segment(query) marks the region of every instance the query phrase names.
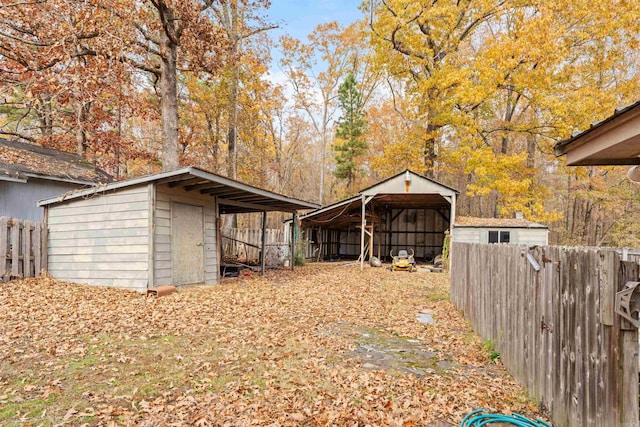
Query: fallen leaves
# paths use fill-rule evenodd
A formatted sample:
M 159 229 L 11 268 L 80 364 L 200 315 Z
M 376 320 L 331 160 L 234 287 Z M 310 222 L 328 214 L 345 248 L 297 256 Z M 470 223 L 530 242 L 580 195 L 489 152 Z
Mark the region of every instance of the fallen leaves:
M 145 298 L 135 292 L 70 284 L 43 277 L 0 285 L 0 422 L 172 425 L 387 425 L 391 426 L 420 425 L 443 419 L 456 424 L 467 411 L 480 407 L 531 414 L 535 409 L 504 369 L 490 364 L 478 338 L 471 332 L 458 311 L 442 297 L 448 290 L 448 276 L 439 274 L 396 274 L 380 269 L 358 269 L 320 265 L 289 271 L 269 272 L 268 276 L 239 277 L 217 286 L 183 289 L 169 297 Z M 407 337 L 455 364 L 455 370 L 430 370 L 423 377 L 397 371 L 368 369 L 352 354 L 367 327 L 393 337 Z M 417 312 L 433 313 L 435 325 L 423 325 L 416 320 Z

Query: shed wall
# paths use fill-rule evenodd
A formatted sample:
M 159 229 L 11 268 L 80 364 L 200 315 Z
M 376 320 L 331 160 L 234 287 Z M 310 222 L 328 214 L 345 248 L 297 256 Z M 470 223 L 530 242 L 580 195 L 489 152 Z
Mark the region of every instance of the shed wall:
M 142 185 L 113 193 L 98 195 L 85 199 L 76 199 L 62 205 L 49 207 L 48 220 L 49 233 L 48 250 L 48 270 L 55 278 L 80 283 L 145 291 L 149 277 L 149 195 L 148 186 Z
M 166 184 L 156 186 L 155 214 L 154 221 L 155 230 L 154 237 L 154 261 L 153 278 L 154 286 L 173 284 L 171 248 L 171 206 L 172 202 L 188 204 L 203 207 L 204 215 L 204 244 L 205 284 L 216 284 L 218 280 L 219 263 L 218 258 L 217 225 L 217 207 L 215 198 L 208 195 L 203 195 L 196 191 L 187 192 L 184 188 L 171 188 Z
M 454 227 L 453 234 L 453 241 L 463 243 L 480 243 L 484 244 L 488 243 L 488 235 L 489 231 L 510 231 L 510 243 L 514 244 L 537 245 L 546 245 L 548 242 L 548 229 L 542 228 L 501 228 L 467 227 Z
M 80 185 L 62 182 L 37 179 L 32 178 L 26 183 L 4 181 L 0 180 L 0 216 L 10 216 L 18 219 L 35 221 L 39 222 L 43 221 L 44 209 L 37 206 L 37 201 L 56 196 L 81 187 Z

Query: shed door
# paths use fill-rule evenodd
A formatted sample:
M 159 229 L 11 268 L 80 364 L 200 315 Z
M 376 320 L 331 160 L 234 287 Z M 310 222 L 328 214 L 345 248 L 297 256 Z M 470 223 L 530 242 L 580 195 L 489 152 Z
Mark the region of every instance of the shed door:
M 171 216 L 171 223 L 172 245 L 171 249 L 173 278 L 173 284 L 177 285 L 204 283 L 204 232 L 203 207 L 177 203 L 172 203 Z

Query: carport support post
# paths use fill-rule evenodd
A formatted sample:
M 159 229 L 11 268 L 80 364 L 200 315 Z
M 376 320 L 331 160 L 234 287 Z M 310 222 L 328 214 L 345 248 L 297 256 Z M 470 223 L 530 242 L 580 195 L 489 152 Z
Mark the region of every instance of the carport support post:
M 298 220 L 297 211 L 293 213 L 291 232 L 292 233 L 291 240 L 291 268 L 292 272 L 294 270 L 295 262 L 296 236 L 297 238 L 297 224 Z
M 364 267 L 364 247 L 365 237 L 366 215 L 366 210 L 365 197 L 366 196 L 362 195 L 361 202 L 361 235 L 360 266 L 362 271 Z
M 261 275 L 265 275 L 265 262 L 266 236 L 267 216 L 267 212 L 263 210 L 262 215 L 262 228 L 261 251 L 261 255 L 260 259 L 261 263 Z

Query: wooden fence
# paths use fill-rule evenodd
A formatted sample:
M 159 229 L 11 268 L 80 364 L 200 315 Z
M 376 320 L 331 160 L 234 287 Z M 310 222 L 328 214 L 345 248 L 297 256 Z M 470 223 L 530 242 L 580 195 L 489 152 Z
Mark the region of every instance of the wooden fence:
M 18 278 L 34 277 L 40 275 L 41 271 L 46 268 L 46 247 L 47 232 L 42 223 L 30 221 L 23 221 L 7 217 L 0 217 L 0 282 Z
M 224 256 L 236 258 L 239 262 L 254 263 L 259 262 L 261 248 L 262 230 L 258 229 L 240 229 L 234 228 L 222 232 L 222 247 Z M 277 229 L 267 229 L 265 239 L 265 261 L 267 266 L 274 266 L 282 263 L 289 253 L 288 245 L 285 240 L 285 235 L 283 230 Z
M 615 293 L 624 288 L 627 281 L 638 281 L 638 261 L 621 261 L 621 252 L 613 249 L 547 247 L 528 248 L 523 246 L 454 243 L 451 252 L 452 299 L 482 338 L 493 341 L 505 366 L 551 416 L 555 427 L 591 426 L 606 427 L 635 427 L 639 426 L 638 363 L 638 330 L 614 312 Z

